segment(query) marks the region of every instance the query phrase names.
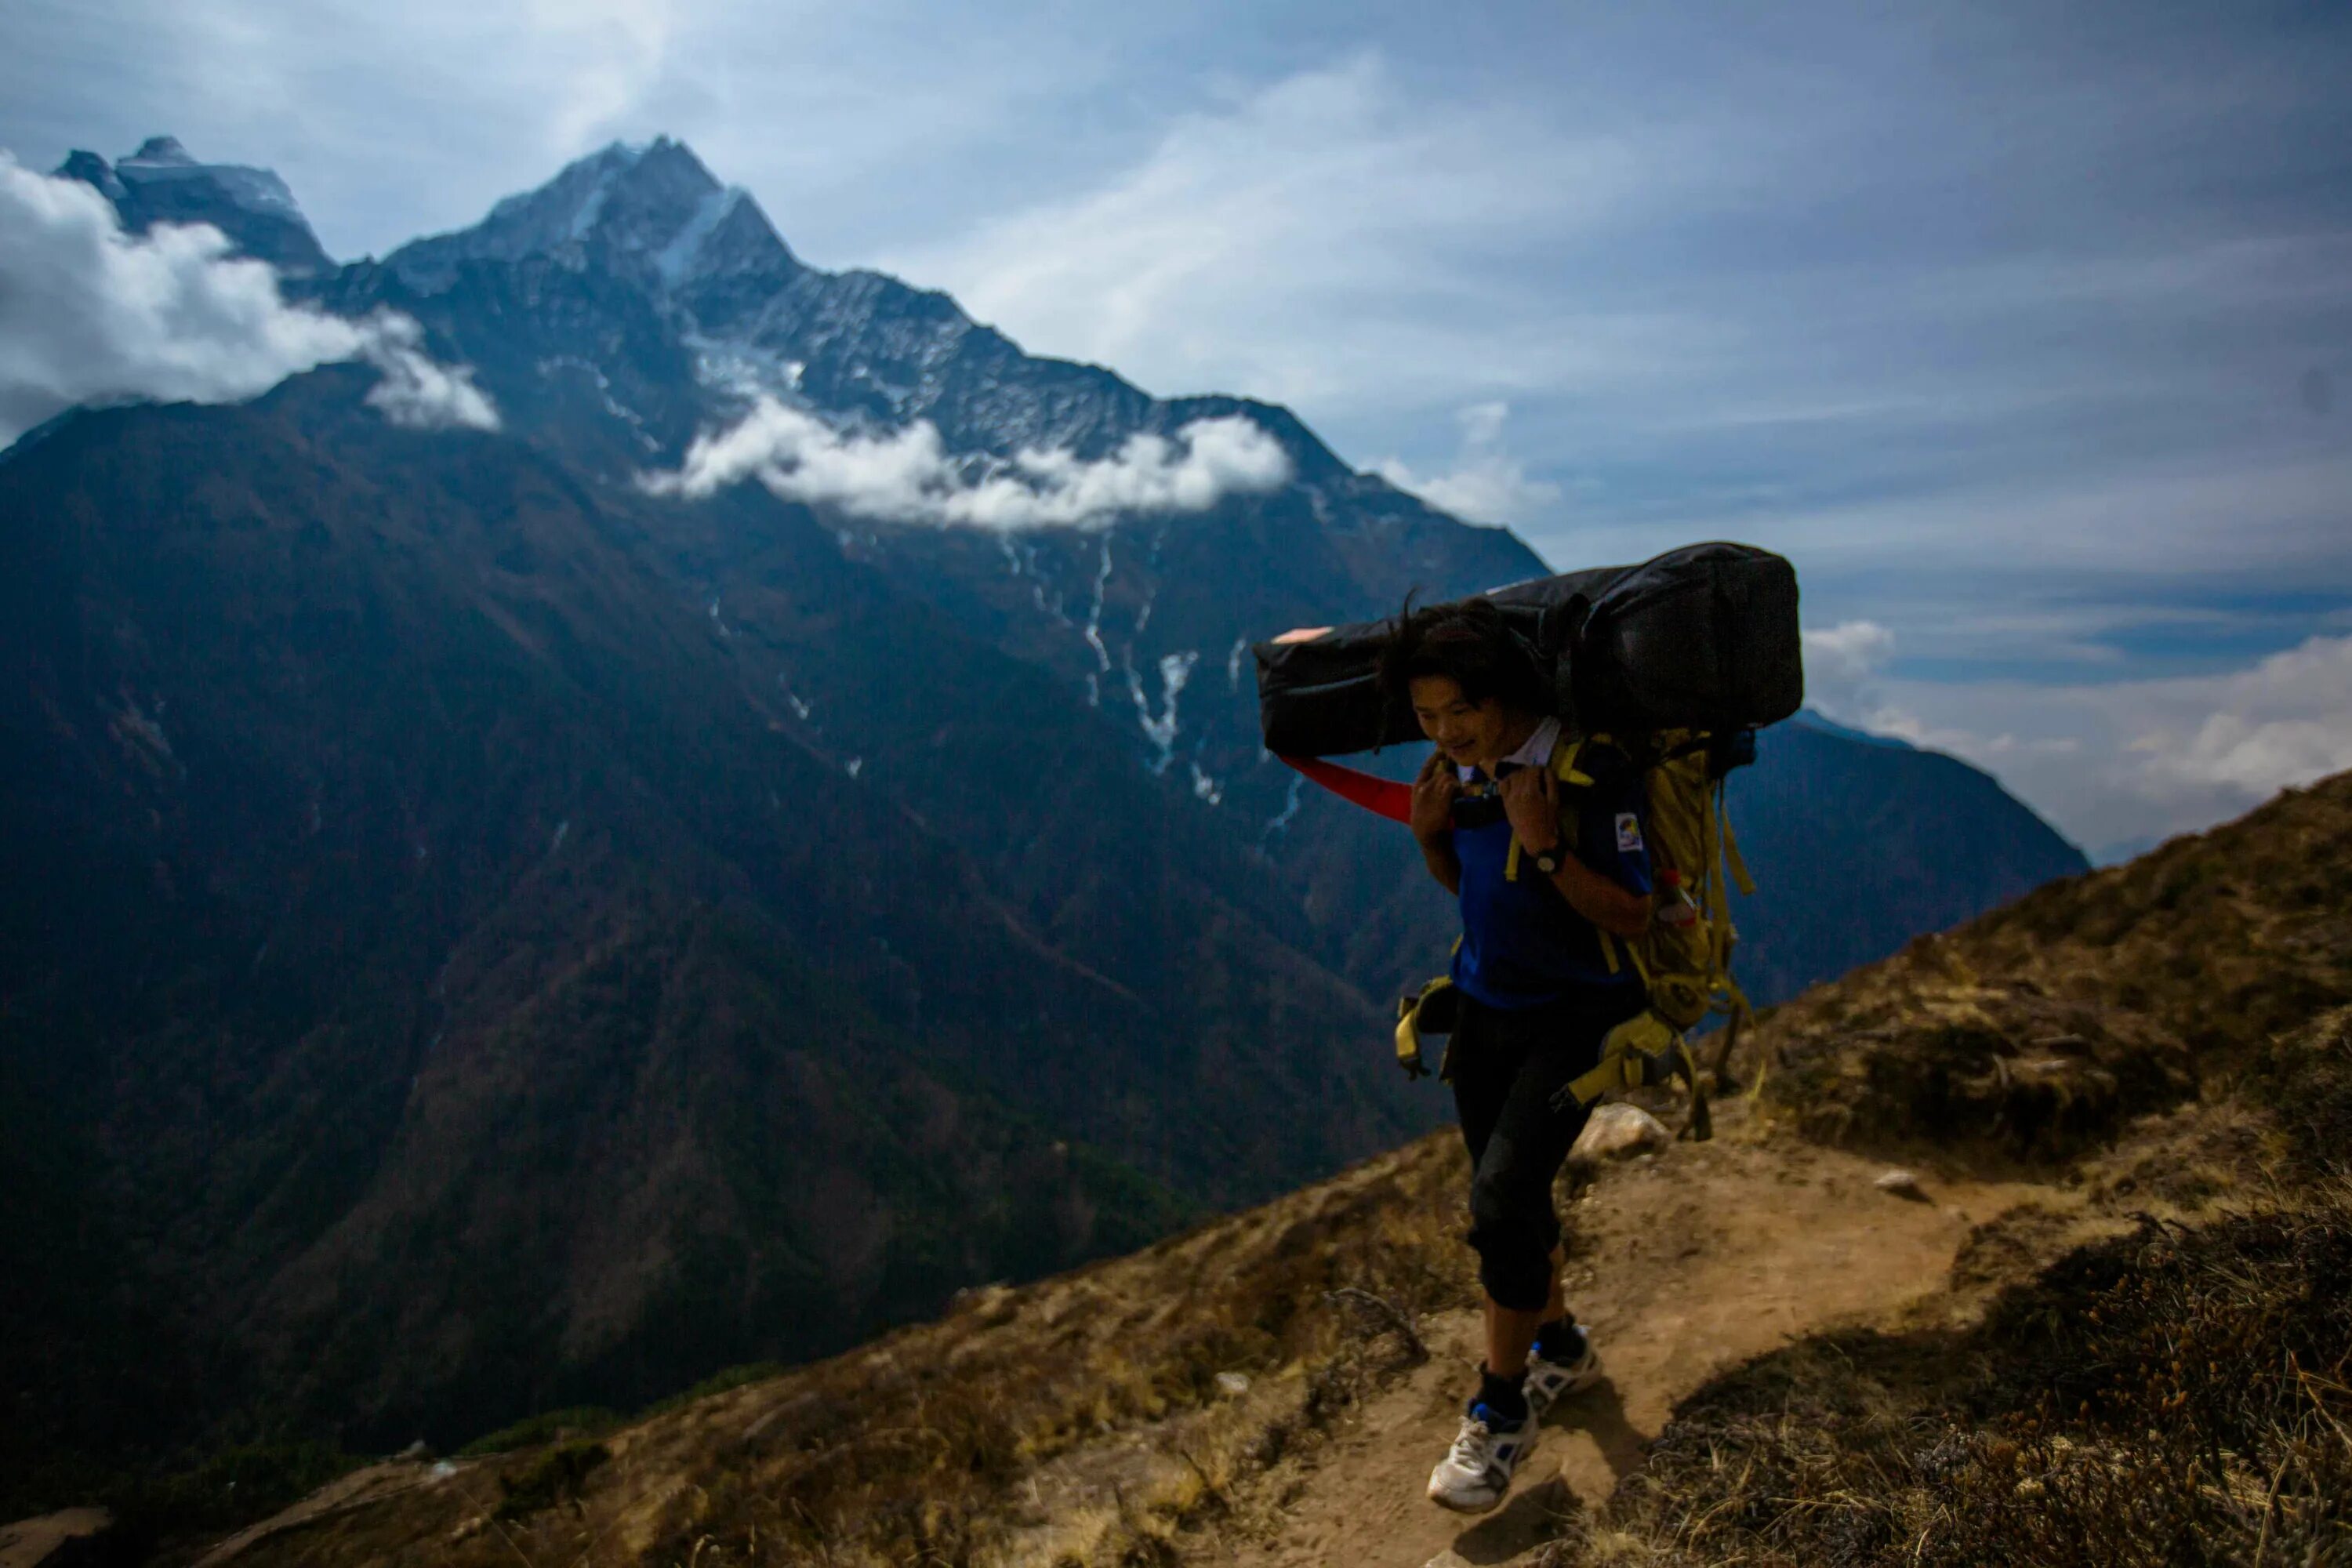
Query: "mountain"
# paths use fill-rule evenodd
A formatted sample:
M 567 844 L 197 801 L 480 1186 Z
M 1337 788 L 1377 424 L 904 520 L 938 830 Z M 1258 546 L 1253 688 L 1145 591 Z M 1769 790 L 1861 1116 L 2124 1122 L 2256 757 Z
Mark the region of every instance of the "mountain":
M 364 409 L 360 373 L 300 380 L 250 408 L 117 410 L 76 420 L 4 465 L 9 734 L 6 843 L 11 1120 L 58 1127 L 86 1172 L 79 1194 L 121 1235 L 121 1292 L 179 1304 L 199 1360 L 233 1360 L 296 1409 L 348 1412 L 367 1433 L 479 1423 L 518 1396 L 656 1388 L 688 1367 L 849 1343 L 974 1279 L 1056 1266 L 1389 1143 L 1422 1121 L 1385 1076 L 1348 1070 L 1381 1026 L 1371 1006 L 1271 929 L 1279 890 L 1036 674 L 940 625 L 790 513 L 699 512 L 584 488 L 522 445 L 396 432 Z M 658 559 L 698 525 L 755 542 L 772 587 L 713 615 Z M 860 709 L 863 683 L 939 700 L 922 771 L 901 773 L 887 708 Z M 1021 885 L 991 871 L 989 832 L 1018 834 L 1040 862 Z
M 131 232 L 143 233 L 157 223 L 210 224 L 221 230 L 239 254 L 268 261 L 288 279 L 313 278 L 334 268 L 284 181 L 272 171 L 239 165 L 198 163 L 173 136 L 149 138 L 135 153 L 112 164 L 94 153 L 74 150 L 56 173 L 91 184 L 110 198 Z
M 141 223 L 212 221 L 253 255 L 290 247 L 287 290 L 327 310 L 406 312 L 436 359 L 469 365 L 504 416 L 499 434 L 397 429 L 366 405 L 373 370 L 329 365 L 242 406 L 85 410 L 0 456 L 0 1277 L 11 1280 L 6 1474 L 26 1456 L 125 1455 L 204 1434 L 296 1430 L 365 1445 L 457 1437 L 537 1407 L 647 1398 L 732 1361 L 821 1355 L 939 1307 L 960 1286 L 1057 1268 L 1294 1186 L 1434 1124 L 1444 1110 L 1385 1065 L 1385 996 L 1443 959 L 1451 915 L 1391 828 L 1308 795 L 1257 746 L 1246 639 L 1526 577 L 1544 565 L 1507 531 L 1466 525 L 1345 464 L 1286 410 L 1233 397 L 1153 398 L 1103 369 L 1028 355 L 936 292 L 801 264 L 751 199 L 662 140 L 604 150 L 465 229 L 341 268 L 304 261 L 273 175 L 192 163 L 174 143 L 76 167 Z M 1982 775 L 1950 760 L 1788 726 L 1734 791 L 1744 845 L 1769 889 L 1746 924 L 1760 1000 L 2074 869 L 2081 858 Z M 936 430 L 944 485 L 1020 471 L 1024 454 L 1113 465 L 1218 419 L 1280 447 L 1286 479 L 1051 528 L 937 527 L 739 482 L 697 500 L 640 483 L 767 404 L 850 442 Z

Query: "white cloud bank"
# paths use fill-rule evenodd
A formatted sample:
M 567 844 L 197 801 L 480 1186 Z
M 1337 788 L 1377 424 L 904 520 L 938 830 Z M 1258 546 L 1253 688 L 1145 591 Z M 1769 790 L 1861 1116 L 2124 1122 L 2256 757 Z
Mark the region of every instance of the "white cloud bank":
M 1463 435 L 1455 463 L 1447 473 L 1418 476 L 1401 459 L 1392 457 L 1377 465 L 1377 471 L 1391 483 L 1464 519 L 1485 523 L 1521 523 L 1536 511 L 1559 499 L 1559 486 L 1528 478 L 1523 465 L 1503 449 L 1502 430 L 1510 412 L 1507 402 L 1494 401 L 1469 405 L 1455 416 Z
M 2316 636 L 2239 670 L 2206 676 L 2053 685 L 2017 681 L 1948 683 L 1900 679 L 1885 674 L 1897 642 L 1894 633 L 1872 621 L 1854 621 L 1804 634 L 1809 703 L 1832 718 L 1961 757 L 1987 768 L 2080 843 L 2092 847 L 2149 841 L 2240 815 L 2277 792 L 2352 768 L 2352 637 Z
M 699 499 L 750 477 L 785 500 L 824 506 L 870 520 L 997 529 L 1098 525 L 1125 511 L 1203 511 L 1233 494 L 1269 491 L 1288 481 L 1293 468 L 1283 447 L 1253 421 L 1239 416 L 1193 421 L 1171 438 L 1139 434 L 1105 459 L 1083 460 L 1066 451 L 1025 449 L 1006 463 L 948 455 L 937 428 L 927 421 L 879 435 L 845 434 L 802 411 L 762 395 L 744 420 L 722 432 L 697 438 L 677 472 L 644 475 L 639 482 L 652 493 Z
M 2352 767 L 2352 637 L 2315 637 L 2294 648 L 2274 654 L 2245 671 L 2201 679 L 2143 683 L 2140 693 L 2158 700 L 2149 711 L 2148 727 L 2129 743 L 2155 781 L 2189 789 L 2232 792 L 2252 802 L 2289 784 L 2302 784 Z
M 436 364 L 420 351 L 421 330 L 411 318 L 388 312 L 354 321 L 285 302 L 267 263 L 230 257 L 228 240 L 210 226 L 160 226 L 142 237 L 127 234 L 107 199 L 81 182 L 34 174 L 0 153 L 0 446 L 75 404 L 128 397 L 221 404 L 253 397 L 291 374 L 331 362 L 362 360 L 378 368 L 383 378 L 367 400 L 393 423 L 419 427 L 497 428 L 498 413 L 465 369 Z

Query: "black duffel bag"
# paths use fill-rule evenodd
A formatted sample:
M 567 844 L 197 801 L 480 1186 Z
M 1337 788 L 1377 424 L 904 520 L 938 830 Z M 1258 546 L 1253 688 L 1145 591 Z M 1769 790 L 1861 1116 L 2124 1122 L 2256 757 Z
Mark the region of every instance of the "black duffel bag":
M 1755 546 L 1716 542 L 1684 547 L 1636 566 L 1586 570 L 1513 584 L 1488 594 L 1554 683 L 1556 712 L 1584 731 L 1628 734 L 1665 728 L 1727 731 L 1778 722 L 1802 706 L 1803 691 L 1796 575 L 1786 559 Z M 1377 665 L 1393 623 L 1381 620 L 1336 627 L 1306 641 L 1255 644 L 1264 742 L 1278 756 L 1339 756 L 1420 737 L 1409 707 L 1382 703 Z

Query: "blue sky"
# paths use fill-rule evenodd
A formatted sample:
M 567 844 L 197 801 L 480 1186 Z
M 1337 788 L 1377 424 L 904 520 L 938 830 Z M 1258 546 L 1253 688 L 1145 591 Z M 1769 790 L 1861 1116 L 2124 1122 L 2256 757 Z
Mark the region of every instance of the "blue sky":
M 1969 755 L 2091 847 L 2204 825 L 2288 782 L 2352 763 L 2352 8 L 2164 5 L 1397 6 L 816 5 L 558 0 L 529 5 L 17 2 L 0 19 L 0 145 L 43 169 L 77 145 L 115 155 L 168 131 L 205 158 L 274 165 L 291 183 L 331 251 L 346 258 L 464 223 L 596 144 L 669 132 L 756 195 L 799 253 L 821 266 L 877 265 L 950 292 L 1034 351 L 1108 363 L 1154 392 L 1234 391 L 1287 401 L 1344 455 L 1471 514 L 1508 521 L 1559 566 L 1632 558 L 1696 537 L 1739 536 L 1787 551 L 1804 575 L 1817 697 L 1831 711 Z

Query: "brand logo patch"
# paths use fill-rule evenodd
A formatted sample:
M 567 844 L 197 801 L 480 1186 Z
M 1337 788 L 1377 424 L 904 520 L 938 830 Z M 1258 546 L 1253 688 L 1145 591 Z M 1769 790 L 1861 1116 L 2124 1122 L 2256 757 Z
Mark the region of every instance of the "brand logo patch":
M 1615 815 L 1616 848 L 1622 853 L 1638 852 L 1643 848 L 1643 841 L 1638 818 L 1635 813 L 1627 812 Z

